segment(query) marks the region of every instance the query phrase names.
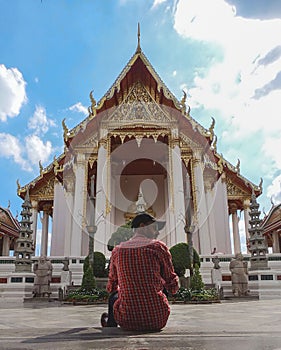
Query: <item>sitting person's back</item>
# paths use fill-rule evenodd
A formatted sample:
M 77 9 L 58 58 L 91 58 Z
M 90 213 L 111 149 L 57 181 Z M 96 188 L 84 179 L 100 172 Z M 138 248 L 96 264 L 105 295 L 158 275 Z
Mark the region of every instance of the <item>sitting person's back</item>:
M 165 294 L 163 292 L 164 287 L 168 291 L 173 294 L 178 290 L 178 278 L 174 271 L 170 253 L 166 245 L 162 242 L 155 240 L 159 233 L 156 220 L 147 214 L 140 214 L 132 221 L 132 227 L 136 230 L 135 234 L 131 240 L 122 243 L 113 250 L 111 259 L 110 268 L 109 279 L 107 288 L 110 293 L 118 292 L 118 298 L 115 297 L 113 309 L 114 311 L 114 318 L 117 324 L 126 329 L 137 330 L 159 330 L 166 325 L 170 312 L 169 304 Z M 157 224 L 160 225 L 164 226 L 162 222 Z

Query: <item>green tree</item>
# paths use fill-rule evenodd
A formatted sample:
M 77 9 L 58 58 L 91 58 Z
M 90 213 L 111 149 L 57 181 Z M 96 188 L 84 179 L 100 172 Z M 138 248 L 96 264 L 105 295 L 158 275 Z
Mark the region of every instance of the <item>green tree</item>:
M 199 266 L 200 265 L 196 264 L 194 270 L 193 275 L 191 277 L 191 283 L 190 287 L 192 291 L 200 292 L 200 291 L 204 290 L 205 286 L 202 280 L 202 277 L 200 273 Z
M 83 273 L 82 284 L 81 289 L 87 291 L 87 292 L 91 292 L 96 287 L 96 283 L 93 272 L 93 268 L 92 267 L 89 260 L 89 256 L 87 256 L 84 261 L 83 268 Z
M 94 252 L 94 276 L 97 277 L 104 277 L 106 276 L 106 272 L 105 268 L 106 264 L 106 258 L 104 254 L 100 252 Z
M 174 269 L 178 276 L 180 277 L 184 276 L 185 272 L 186 269 L 190 269 L 190 258 L 189 247 L 187 243 L 179 243 L 170 248 L 170 252 L 171 252 Z M 200 268 L 200 258 L 196 250 L 193 247 L 193 269 L 197 264 Z
M 108 242 L 107 246 L 109 251 L 111 251 L 115 248 L 114 247 L 118 245 L 122 242 L 129 240 L 133 235 L 133 230 L 131 227 L 131 223 L 129 220 L 129 222 L 119 227 L 116 232 L 114 232 Z

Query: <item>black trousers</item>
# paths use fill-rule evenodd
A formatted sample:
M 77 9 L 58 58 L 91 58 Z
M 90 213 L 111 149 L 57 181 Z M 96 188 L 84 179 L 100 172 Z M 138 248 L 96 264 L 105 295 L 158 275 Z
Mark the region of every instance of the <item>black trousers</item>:
M 118 325 L 114 317 L 114 315 L 113 308 L 114 304 L 118 298 L 118 292 L 116 291 L 109 295 L 108 304 L 108 316 L 107 327 L 117 327 Z M 167 297 L 168 295 L 168 293 L 166 289 L 164 287 L 163 291 L 164 295 L 165 293 Z
M 109 295 L 108 304 L 108 316 L 107 327 L 117 327 L 118 325 L 115 320 L 114 318 L 113 307 L 115 302 L 118 298 L 118 292 L 116 291 Z

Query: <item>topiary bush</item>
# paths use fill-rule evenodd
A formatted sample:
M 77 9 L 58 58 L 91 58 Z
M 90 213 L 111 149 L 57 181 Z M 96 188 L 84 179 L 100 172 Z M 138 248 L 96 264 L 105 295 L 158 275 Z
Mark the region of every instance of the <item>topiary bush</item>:
M 107 276 L 106 265 L 106 258 L 104 254 L 100 252 L 94 252 L 94 276 L 97 277 L 105 277 Z
M 185 272 L 186 269 L 190 269 L 190 260 L 189 247 L 187 243 L 179 243 L 170 248 L 170 252 L 172 256 L 172 260 L 175 272 L 180 277 L 184 276 Z M 200 259 L 199 255 L 195 249 L 193 247 L 193 267 L 194 269 L 197 264 L 200 268 Z
M 93 272 L 93 269 L 91 265 L 89 260 L 89 256 L 87 256 L 84 261 L 83 268 L 83 275 L 81 289 L 82 290 L 89 292 L 95 288 L 96 287 L 96 283 Z
M 193 276 L 192 274 L 191 279 L 190 287 L 192 291 L 201 292 L 203 289 L 204 291 L 205 286 L 202 280 L 202 277 L 200 273 L 199 267 L 196 263 L 195 268 L 193 272 Z
M 122 242 L 124 242 L 130 239 L 133 235 L 133 230 L 131 227 L 131 221 L 129 221 L 129 222 L 119 227 L 116 232 L 114 232 L 108 242 L 107 247 L 109 251 L 111 251 L 115 248 L 114 247 L 118 245 Z

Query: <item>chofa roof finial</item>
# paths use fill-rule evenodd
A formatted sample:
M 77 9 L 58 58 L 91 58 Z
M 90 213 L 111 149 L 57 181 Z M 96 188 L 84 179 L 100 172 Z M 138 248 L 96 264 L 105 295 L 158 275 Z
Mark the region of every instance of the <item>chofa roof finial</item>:
M 136 52 L 139 53 L 141 52 L 140 41 L 140 24 L 138 21 L 138 34 L 137 32 L 138 43 Z

